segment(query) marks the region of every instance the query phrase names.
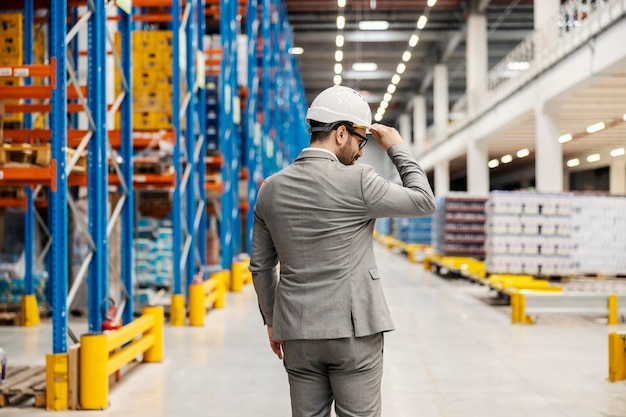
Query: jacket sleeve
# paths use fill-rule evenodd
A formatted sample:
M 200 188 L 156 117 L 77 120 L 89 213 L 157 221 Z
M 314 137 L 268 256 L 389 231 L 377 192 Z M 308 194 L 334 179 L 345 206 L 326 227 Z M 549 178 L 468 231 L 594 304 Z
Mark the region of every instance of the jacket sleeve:
M 260 311 L 264 322 L 267 326 L 272 327 L 275 296 L 278 281 L 278 277 L 276 269 L 277 263 L 277 255 L 275 247 L 269 231 L 265 223 L 259 213 L 255 210 L 250 264 L 249 268 L 252 274 L 253 284 L 257 295 Z
M 388 155 L 398 171 L 403 184 L 401 185 L 391 183 L 377 174 L 371 167 L 363 170 L 362 175 L 362 187 L 363 197 L 369 213 L 373 218 L 386 217 L 416 217 L 430 215 L 435 209 L 435 199 L 427 178 L 423 170 L 417 163 L 405 144 L 399 144 L 389 147 Z

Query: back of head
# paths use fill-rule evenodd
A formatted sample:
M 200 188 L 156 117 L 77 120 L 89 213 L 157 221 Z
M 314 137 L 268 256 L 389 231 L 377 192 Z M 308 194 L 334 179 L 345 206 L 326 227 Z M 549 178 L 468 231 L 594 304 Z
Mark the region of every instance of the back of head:
M 347 121 L 358 127 L 370 128 L 372 120 L 370 107 L 366 100 L 356 91 L 348 87 L 335 85 L 322 91 L 313 101 L 306 114 L 306 121 L 311 125 L 312 120 L 325 124 L 330 124 L 341 121 Z

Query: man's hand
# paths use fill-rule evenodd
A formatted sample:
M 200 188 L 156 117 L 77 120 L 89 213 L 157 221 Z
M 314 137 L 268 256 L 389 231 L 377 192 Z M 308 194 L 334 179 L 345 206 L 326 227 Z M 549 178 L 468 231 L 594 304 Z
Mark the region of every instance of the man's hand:
M 396 144 L 403 143 L 403 140 L 399 133 L 395 128 L 380 124 L 373 124 L 371 128 L 369 129 L 371 133 L 385 152 L 392 146 Z
M 282 360 L 283 358 L 283 351 L 284 341 L 274 341 L 272 337 L 272 327 L 267 326 L 267 330 L 271 349 L 277 355 L 278 359 Z

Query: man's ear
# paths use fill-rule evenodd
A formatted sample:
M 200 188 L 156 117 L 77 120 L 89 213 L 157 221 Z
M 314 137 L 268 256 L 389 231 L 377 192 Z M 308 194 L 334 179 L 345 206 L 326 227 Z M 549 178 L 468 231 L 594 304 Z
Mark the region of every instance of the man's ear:
M 335 132 L 335 138 L 336 142 L 340 147 L 344 144 L 348 137 L 346 128 L 342 125 L 339 125 Z

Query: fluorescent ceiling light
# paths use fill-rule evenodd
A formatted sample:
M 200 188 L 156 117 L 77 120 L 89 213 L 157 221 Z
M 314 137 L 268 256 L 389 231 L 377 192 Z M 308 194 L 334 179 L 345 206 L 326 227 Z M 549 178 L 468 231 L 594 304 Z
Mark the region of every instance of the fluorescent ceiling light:
M 625 148 L 618 148 L 610 151 L 610 156 L 615 157 L 625 155 Z
M 569 132 L 568 134 L 565 134 L 559 137 L 559 139 L 558 139 L 560 143 L 564 143 L 568 142 L 572 140 L 572 136 Z
M 334 70 L 335 74 L 341 74 L 342 70 L 343 70 L 342 65 L 343 64 L 337 63 L 336 63 L 334 67 Z
M 428 0 L 427 4 L 429 7 L 433 7 L 436 4 L 437 0 Z
M 343 29 L 345 26 L 345 18 L 343 15 L 339 15 L 338 17 L 337 15 L 337 28 L 339 29 Z
M 299 55 L 303 54 L 304 51 L 302 47 L 291 47 L 288 52 L 293 55 Z
M 405 51 L 403 54 L 402 59 L 404 62 L 408 62 L 411 58 L 411 52 L 409 51 Z
M 499 162 L 497 159 L 493 159 L 488 162 L 488 167 L 490 168 L 494 168 L 498 167 L 500 163 Z
M 590 134 L 593 133 L 603 130 L 605 128 L 605 124 L 603 122 L 599 122 L 591 125 L 587 127 L 586 131 Z
M 505 164 L 508 163 L 512 162 L 513 159 L 512 155 L 508 154 L 505 155 L 501 157 L 501 162 Z
M 575 167 L 580 165 L 580 160 L 576 158 L 572 159 L 567 161 L 567 166 L 570 167 Z
M 529 62 L 522 61 L 520 62 L 512 61 L 507 64 L 507 68 L 510 70 L 520 71 L 528 69 L 530 66 Z
M 342 79 L 341 75 L 337 74 L 336 74 L 333 79 L 335 85 L 340 85 L 342 81 Z
M 336 46 L 338 47 L 342 47 L 344 44 L 344 36 L 342 35 L 337 35 L 336 38 Z
M 395 73 L 392 77 L 391 82 L 392 84 L 397 85 L 399 82 L 401 78 L 400 75 L 396 74 Z
M 425 26 L 428 20 L 426 16 L 423 15 L 418 19 L 417 24 L 417 28 L 419 29 L 423 29 Z
M 338 0 L 338 7 L 342 8 L 345 7 L 346 3 L 346 0 Z
M 376 63 L 366 62 L 357 62 L 352 64 L 352 70 L 357 71 L 375 71 L 379 68 L 378 67 Z
M 387 88 L 387 92 L 391 94 L 394 94 L 396 90 L 396 85 L 392 84 L 389 84 Z
M 390 102 L 392 98 L 392 95 L 389 93 L 385 93 L 383 97 L 383 100 L 387 102 Z
M 386 109 L 387 108 L 389 104 L 388 101 L 382 101 L 380 104 L 380 108 L 382 109 Z
M 375 121 L 379 122 L 382 121 L 382 115 L 378 113 L 376 113 L 375 117 Z
M 403 63 L 399 63 L 397 67 L 396 71 L 398 74 L 402 74 L 404 73 L 406 69 L 406 65 Z
M 343 52 L 341 50 L 337 50 L 335 53 L 335 59 L 337 62 L 341 62 L 343 59 Z
M 516 156 L 519 158 L 523 158 L 528 156 L 530 152 L 529 151 L 527 148 L 526 148 L 519 150 L 516 154 Z
M 389 26 L 389 22 L 385 21 L 360 21 L 358 27 L 359 25 L 359 29 L 364 31 L 367 30 L 387 30 Z
M 414 34 L 410 37 L 409 42 L 409 46 L 414 47 L 416 46 L 419 40 L 419 39 L 418 35 Z M 624 116 L 626 117 L 626 113 Z
M 592 154 L 588 156 L 587 156 L 586 160 L 591 163 L 594 162 L 600 161 L 601 159 L 601 158 L 600 154 L 596 153 L 597 154 Z

